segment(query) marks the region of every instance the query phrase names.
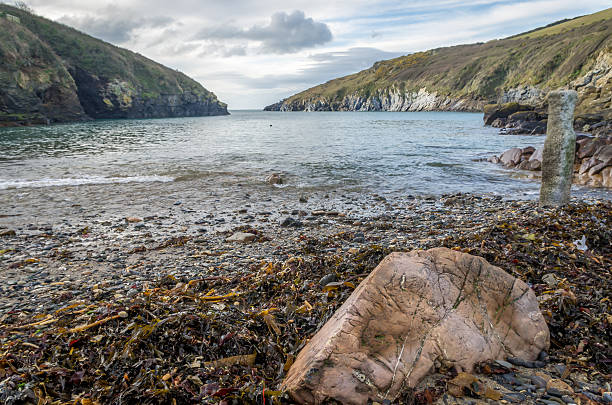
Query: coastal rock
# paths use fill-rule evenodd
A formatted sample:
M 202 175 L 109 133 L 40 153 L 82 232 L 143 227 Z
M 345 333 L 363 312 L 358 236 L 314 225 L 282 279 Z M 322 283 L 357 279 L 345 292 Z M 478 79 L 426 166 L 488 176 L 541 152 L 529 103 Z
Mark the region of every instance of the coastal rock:
M 593 156 L 601 147 L 608 145 L 608 139 L 602 138 L 590 138 L 578 143 L 579 148 L 576 154 L 577 158 L 581 159 Z
M 512 148 L 501 155 L 499 159 L 501 163 L 507 167 L 513 167 L 520 163 L 522 155 L 522 148 Z
M 549 345 L 549 331 L 538 307 L 536 296 L 526 284 L 480 258 L 444 248 L 406 253 L 394 253 L 386 257 L 359 286 L 334 315 L 300 352 L 282 385 L 295 401 L 302 403 L 319 403 L 330 399 L 349 404 L 365 404 L 368 400 L 375 401 L 393 400 L 433 371 L 435 362 L 439 361 L 463 371 L 471 371 L 477 362 L 513 356 L 533 360 Z
M 576 144 L 576 152 L 573 182 L 577 184 L 593 187 L 612 187 L 612 179 L 610 175 L 612 168 L 612 136 L 608 137 L 592 137 L 578 134 Z M 500 164 L 501 163 L 508 167 L 522 170 L 537 171 L 541 170 L 543 152 L 543 148 L 526 147 L 522 149 L 519 162 L 515 163 L 518 159 L 518 148 L 514 148 L 505 152 L 500 156 L 492 156 L 487 159 L 488 162 Z M 504 162 L 500 159 L 505 155 Z M 587 156 L 582 158 L 579 156 Z
M 504 123 L 507 122 L 508 117 L 520 111 L 529 111 L 533 110 L 533 107 L 528 105 L 523 105 L 516 102 L 509 102 L 511 103 L 499 104 L 490 104 L 484 106 L 484 116 L 483 118 L 485 125 L 490 125 L 496 120 L 504 120 Z
M 536 160 L 541 162 L 543 158 L 543 148 L 537 148 L 530 157 L 529 160 L 532 161 Z
M 500 101 L 502 103 L 519 103 L 531 105 L 541 105 L 546 101 L 547 92 L 540 88 L 528 85 L 524 85 L 513 88 L 511 88 L 503 92 Z
M 498 128 L 504 128 L 506 124 L 506 119 L 501 118 L 497 118 L 491 123 L 491 127 Z

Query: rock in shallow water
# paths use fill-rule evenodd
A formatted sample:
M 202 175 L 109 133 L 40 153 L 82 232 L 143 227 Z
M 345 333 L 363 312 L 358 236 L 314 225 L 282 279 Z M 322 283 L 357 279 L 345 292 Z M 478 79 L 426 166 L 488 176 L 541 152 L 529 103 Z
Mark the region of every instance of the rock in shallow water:
M 283 383 L 283 388 L 299 403 L 318 403 L 328 399 L 353 404 L 363 404 L 369 401 L 393 400 L 409 387 L 413 387 L 432 370 L 435 361 L 439 359 L 469 372 L 477 362 L 502 358 L 508 355 L 534 360 L 549 343 L 549 332 L 541 313 L 534 293 L 526 284 L 480 258 L 443 248 L 407 253 L 393 253 L 385 258 L 305 347 L 299 354 Z

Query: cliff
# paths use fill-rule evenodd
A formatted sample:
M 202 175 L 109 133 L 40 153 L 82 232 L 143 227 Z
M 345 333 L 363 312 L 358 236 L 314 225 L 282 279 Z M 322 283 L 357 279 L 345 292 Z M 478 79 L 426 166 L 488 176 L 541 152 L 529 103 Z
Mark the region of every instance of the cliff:
M 612 8 L 598 13 L 563 21 L 513 37 L 481 43 L 440 48 L 375 63 L 372 67 L 355 74 L 336 79 L 304 91 L 265 108 L 274 111 L 411 111 L 434 110 L 457 111 L 481 111 L 486 104 L 516 102 L 533 105 L 542 105 L 549 90 L 561 87 L 574 87 L 581 95 L 576 113 L 585 113 L 609 111 L 612 82 L 610 78 L 610 61 L 612 53 Z
M 71 28 L 8 5 L 0 4 L 0 125 L 42 124 L 54 122 L 64 122 L 94 118 L 142 118 L 220 115 L 228 114 L 226 104 L 219 101 L 215 95 L 184 74 L 166 67 L 140 55 L 89 36 Z

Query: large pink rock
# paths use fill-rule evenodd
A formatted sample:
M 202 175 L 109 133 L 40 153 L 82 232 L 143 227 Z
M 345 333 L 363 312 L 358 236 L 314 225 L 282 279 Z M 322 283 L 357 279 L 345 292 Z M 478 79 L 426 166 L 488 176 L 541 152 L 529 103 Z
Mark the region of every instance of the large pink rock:
M 478 257 L 443 248 L 414 252 L 409 253 L 394 253 L 386 257 L 360 285 L 334 315 L 300 352 L 281 387 L 300 403 L 319 403 L 329 398 L 348 404 L 364 404 L 369 401 L 393 400 L 409 387 L 413 387 L 424 377 L 433 371 L 435 362 L 454 364 L 458 370 L 470 371 L 476 363 L 487 360 L 500 359 L 510 355 L 528 360 L 536 359 L 541 351 L 549 347 L 549 331 L 539 310 L 537 300 L 532 290 L 525 283 Z

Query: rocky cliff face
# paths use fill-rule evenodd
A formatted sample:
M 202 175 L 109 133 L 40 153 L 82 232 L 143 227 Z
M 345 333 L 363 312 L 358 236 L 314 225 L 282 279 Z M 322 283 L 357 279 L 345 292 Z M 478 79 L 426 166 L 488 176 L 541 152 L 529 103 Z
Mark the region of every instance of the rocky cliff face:
M 61 61 L 47 45 L 20 24 L 4 18 L 0 14 L 0 125 L 25 123 L 34 124 L 46 124 L 53 121 L 66 121 L 77 120 L 86 118 L 77 95 L 77 88 L 73 79 L 66 69 Z
M 330 100 L 325 98 L 312 100 L 298 99 L 276 103 L 264 109 L 268 111 L 393 111 L 397 112 L 406 111 L 481 111 L 485 101 L 466 98 L 453 98 L 443 95 L 439 95 L 435 92 L 428 92 L 426 88 L 411 92 L 403 92 L 393 87 L 389 89 L 379 90 L 374 95 L 366 96 L 361 95 L 357 92 L 346 96 L 340 100 Z
M 154 118 L 223 115 L 228 114 L 226 106 L 219 102 L 215 98 L 205 97 L 188 90 L 177 94 L 157 94 L 152 96 L 143 93 L 130 82 L 114 79 L 110 80 L 98 77 L 77 67 L 72 73 L 77 87 L 77 93 L 81 104 L 87 115 L 96 118 Z
M 576 115 L 581 116 L 592 114 L 601 114 L 603 120 L 612 120 L 612 48 L 609 48 L 599 54 L 593 67 L 589 70 L 581 77 L 571 83 L 570 87 L 576 90 L 579 96 L 579 101 L 576 108 Z
M 23 10 L 0 4 L 0 125 L 18 125 L 41 124 L 99 118 L 147 118 L 222 115 L 228 114 L 226 104 L 220 102 L 215 95 L 182 73 L 165 67 L 140 55 L 111 45 L 70 28 L 31 14 Z
M 576 114 L 595 113 L 601 114 L 610 109 L 612 82 L 610 75 L 612 48 L 612 8 L 601 12 L 558 23 L 514 37 L 484 43 L 441 48 L 376 63 L 371 68 L 352 75 L 336 79 L 304 91 L 265 108 L 270 111 L 389 111 L 481 111 L 485 105 L 495 103 L 501 104 L 513 102 L 543 108 L 549 91 L 562 87 L 578 89 L 580 97 Z

